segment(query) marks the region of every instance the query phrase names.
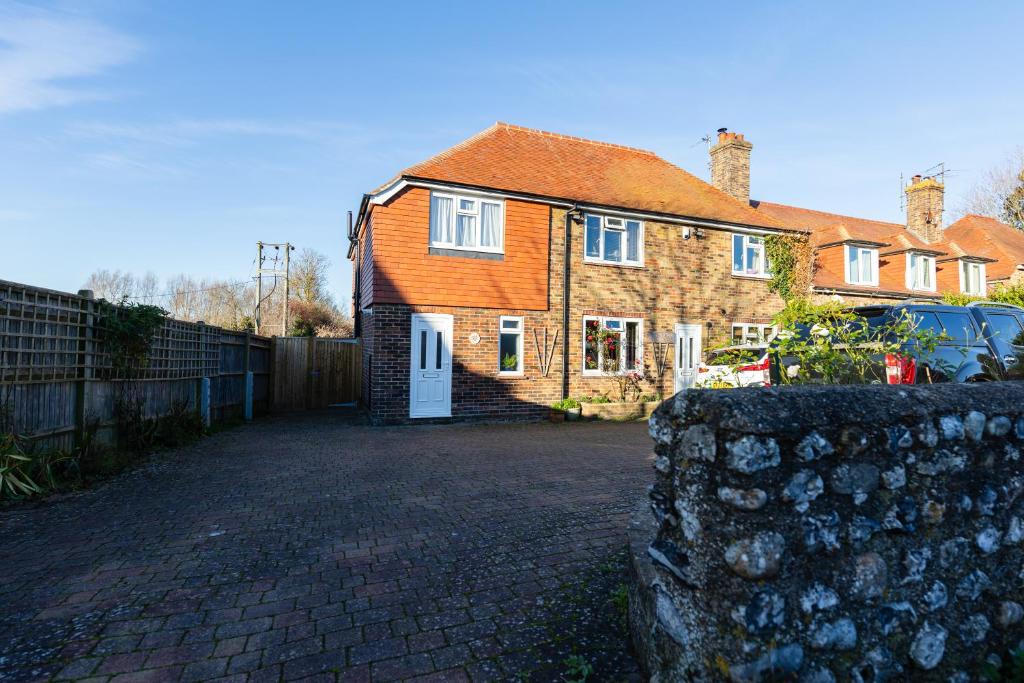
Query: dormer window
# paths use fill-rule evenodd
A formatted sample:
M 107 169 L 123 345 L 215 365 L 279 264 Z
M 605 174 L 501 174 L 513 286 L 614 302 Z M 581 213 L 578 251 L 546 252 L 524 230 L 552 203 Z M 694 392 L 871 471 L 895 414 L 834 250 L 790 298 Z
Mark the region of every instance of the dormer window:
M 960 268 L 961 290 L 964 294 L 979 296 L 984 296 L 987 290 L 986 269 L 984 263 L 975 262 L 960 260 Z
M 463 250 L 467 251 L 503 253 L 504 224 L 503 202 L 482 197 L 433 192 L 431 196 L 430 211 L 430 247 Z
M 846 282 L 850 284 L 868 286 L 878 286 L 878 249 L 846 244 L 845 248 L 846 254 Z
M 909 290 L 935 291 L 936 287 L 935 268 L 935 257 L 923 254 L 911 252 L 906 255 L 906 285 Z

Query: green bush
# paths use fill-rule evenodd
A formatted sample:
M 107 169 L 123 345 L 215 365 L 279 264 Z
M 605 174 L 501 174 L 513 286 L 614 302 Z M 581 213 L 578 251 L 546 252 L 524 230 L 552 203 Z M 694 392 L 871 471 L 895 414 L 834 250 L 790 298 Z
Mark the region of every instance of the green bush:
M 581 404 L 578 400 L 571 398 L 566 398 L 552 403 L 551 407 L 556 410 L 568 411 L 571 410 L 577 410 L 581 408 Z

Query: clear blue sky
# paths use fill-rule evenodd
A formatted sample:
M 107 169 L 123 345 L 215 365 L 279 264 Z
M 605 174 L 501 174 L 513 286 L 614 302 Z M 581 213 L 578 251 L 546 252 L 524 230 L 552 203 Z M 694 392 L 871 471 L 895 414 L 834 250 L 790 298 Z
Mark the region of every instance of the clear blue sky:
M 706 178 L 706 149 L 698 139 L 722 125 L 744 133 L 753 144 L 752 192 L 755 198 L 899 221 L 899 178 L 943 161 L 958 172 L 947 179 L 947 207 L 955 205 L 978 175 L 1024 142 L 1024 82 L 1020 47 L 1024 3 L 905 2 L 897 3 L 577 3 L 431 3 L 85 0 L 29 3 L 0 0 L 0 236 L 4 251 L 0 278 L 74 291 L 96 267 L 244 280 L 250 273 L 256 240 L 291 242 L 323 251 L 333 259 L 332 287 L 339 300 L 349 296 L 344 214 L 369 190 L 402 169 L 500 120 L 650 149 Z

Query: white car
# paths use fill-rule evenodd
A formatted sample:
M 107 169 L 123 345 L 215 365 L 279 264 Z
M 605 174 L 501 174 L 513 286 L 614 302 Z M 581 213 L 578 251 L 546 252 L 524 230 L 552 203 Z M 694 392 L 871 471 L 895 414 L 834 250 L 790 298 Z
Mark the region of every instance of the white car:
M 726 388 L 771 386 L 770 363 L 767 346 L 763 344 L 743 344 L 717 349 L 709 352 L 705 362 L 698 364 L 696 386 L 703 388 Z

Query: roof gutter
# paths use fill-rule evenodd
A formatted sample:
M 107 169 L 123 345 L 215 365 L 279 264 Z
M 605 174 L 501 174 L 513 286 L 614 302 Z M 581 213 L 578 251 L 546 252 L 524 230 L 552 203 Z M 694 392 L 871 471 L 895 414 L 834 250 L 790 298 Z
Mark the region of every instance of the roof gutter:
M 660 222 L 752 234 L 764 235 L 780 233 L 810 234 L 807 230 L 797 228 L 779 227 L 761 227 L 744 224 L 689 217 L 653 211 L 633 210 L 617 207 L 529 193 L 501 191 L 486 187 L 459 183 L 445 183 L 413 177 L 401 177 L 370 196 L 372 204 L 384 204 L 400 191 L 408 186 L 450 191 L 454 188 L 488 195 L 496 198 L 511 199 L 544 203 L 560 208 L 599 212 L 604 214 L 644 220 L 654 220 Z

